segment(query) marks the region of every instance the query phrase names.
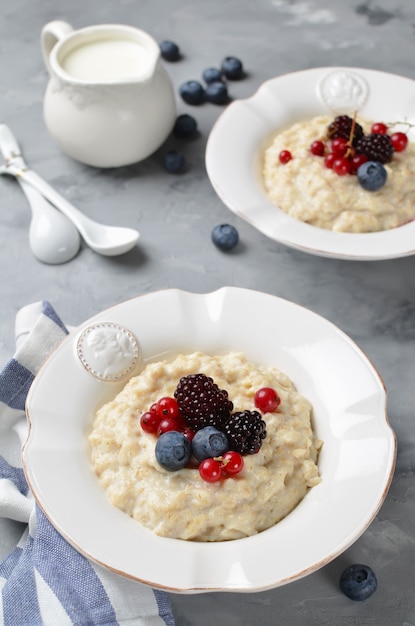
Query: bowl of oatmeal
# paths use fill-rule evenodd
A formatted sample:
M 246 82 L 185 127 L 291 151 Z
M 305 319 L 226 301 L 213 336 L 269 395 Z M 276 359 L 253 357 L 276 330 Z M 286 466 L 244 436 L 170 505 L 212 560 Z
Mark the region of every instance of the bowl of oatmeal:
M 35 498 L 55 528 L 80 552 L 111 570 L 150 585 L 180 593 L 192 593 L 218 590 L 252 592 L 276 587 L 305 576 L 338 556 L 366 530 L 385 499 L 395 465 L 396 443 L 385 412 L 386 394 L 380 375 L 356 344 L 327 320 L 291 302 L 257 291 L 228 287 L 203 295 L 173 289 L 146 294 L 102 311 L 73 331 L 43 365 L 29 392 L 26 409 L 30 427 L 23 454 L 25 472 Z M 173 395 L 178 377 L 202 370 L 216 380 L 220 389 L 226 389 L 236 411 L 253 408 L 254 391 L 267 385 L 276 388 L 281 400 L 278 410 L 263 414 L 268 432 L 259 451 L 246 455 L 242 472 L 213 484 L 202 483 L 196 466 L 172 472 L 159 466 L 155 457 L 155 436 L 139 431 L 141 412 L 162 395 Z
M 216 355 L 194 352 L 148 363 L 138 375 L 131 378 L 121 392 L 93 416 L 89 440 L 92 466 L 111 503 L 160 536 L 190 541 L 228 541 L 252 536 L 273 526 L 290 513 L 313 487 L 319 484 L 318 455 L 322 444 L 313 430 L 312 406 L 308 400 L 298 392 L 288 376 L 276 368 L 260 366 L 248 360 L 243 353 L 232 352 Z M 212 484 L 201 477 L 197 467 L 190 462 L 181 470 L 171 471 L 160 466 L 155 453 L 156 437 L 154 433 L 147 433 L 139 425 L 139 418 L 162 397 L 172 398 L 181 379 L 200 373 L 211 379 L 221 392 L 226 389 L 226 405 L 230 400 L 233 404 L 229 417 L 248 410 L 256 423 L 260 420 L 254 402 L 256 390 L 275 389 L 280 400 L 277 409 L 260 415 L 265 423 L 266 435 L 253 452 L 242 454 L 244 467 L 235 480 L 228 479 Z M 208 380 L 199 393 L 205 397 Z M 216 414 L 208 424 L 216 423 Z M 204 410 L 209 413 L 209 407 L 204 403 Z
M 415 82 L 407 78 L 378 71 L 346 67 L 323 67 L 279 76 L 264 83 L 252 97 L 232 103 L 218 119 L 209 137 L 206 150 L 206 167 L 211 182 L 218 195 L 230 210 L 250 223 L 262 233 L 279 243 L 316 255 L 353 260 L 378 260 L 413 255 L 415 250 L 415 141 L 413 108 Z M 324 140 L 327 153 L 330 149 L 326 129 L 337 116 L 355 118 L 368 137 L 373 123 L 384 123 L 388 128 L 388 135 L 401 131 L 408 137 L 408 145 L 404 152 L 394 151 L 392 159 L 385 164 L 387 179 L 383 187 L 375 192 L 363 189 L 355 174 L 339 175 L 324 165 L 325 159 L 311 154 L 310 147 L 315 140 Z M 292 158 L 281 164 L 279 157 L 282 151 L 288 152 Z

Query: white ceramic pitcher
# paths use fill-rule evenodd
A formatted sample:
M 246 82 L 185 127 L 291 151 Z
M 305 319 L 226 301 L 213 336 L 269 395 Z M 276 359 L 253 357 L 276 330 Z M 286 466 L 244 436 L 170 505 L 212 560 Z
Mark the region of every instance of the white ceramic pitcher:
M 114 24 L 91 26 L 75 31 L 68 22 L 54 21 L 44 25 L 41 36 L 42 52 L 50 77 L 44 100 L 44 115 L 47 128 L 64 152 L 80 162 L 97 167 L 117 167 L 134 163 L 146 158 L 159 148 L 172 130 L 176 116 L 176 109 L 173 85 L 161 62 L 159 47 L 153 38 L 143 31 L 130 26 Z

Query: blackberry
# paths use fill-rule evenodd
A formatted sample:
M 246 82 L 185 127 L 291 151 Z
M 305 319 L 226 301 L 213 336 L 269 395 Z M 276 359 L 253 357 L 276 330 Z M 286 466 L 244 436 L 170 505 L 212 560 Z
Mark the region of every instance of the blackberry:
M 346 115 L 342 115 L 336 117 L 332 123 L 328 127 L 328 138 L 333 139 L 340 137 L 349 140 L 350 138 L 353 123 L 353 119 Z M 352 141 L 352 145 L 355 145 L 357 141 L 364 137 L 364 132 L 362 126 L 355 121 Z
M 233 409 L 233 404 L 228 398 L 228 394 L 226 390 L 220 390 L 212 378 L 201 373 L 187 375 L 181 378 L 175 391 L 174 396 L 178 403 L 180 413 L 190 428 L 196 432 L 201 429 L 207 426 L 213 426 L 222 431 L 225 423 L 228 420 Z
M 244 455 L 257 453 L 262 446 L 262 441 L 266 436 L 266 425 L 262 418 L 261 414 L 257 411 L 243 410 L 245 411 L 236 412 L 231 415 L 224 427 L 224 431 L 228 438 L 230 449 L 238 452 Z
M 357 153 L 365 155 L 369 161 L 375 161 L 383 164 L 391 161 L 393 155 L 394 149 L 389 135 L 381 134 L 375 134 L 373 133 L 360 139 L 356 142 L 355 149 Z

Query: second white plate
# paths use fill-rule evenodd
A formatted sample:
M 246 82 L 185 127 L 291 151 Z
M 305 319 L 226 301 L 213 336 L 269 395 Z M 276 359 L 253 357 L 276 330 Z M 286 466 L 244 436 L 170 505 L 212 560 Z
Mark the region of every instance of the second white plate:
M 206 165 L 209 178 L 217 194 L 230 210 L 272 239 L 283 244 L 315 255 L 352 260 L 378 260 L 415 255 L 415 221 L 395 229 L 379 232 L 358 234 L 333 232 L 312 226 L 291 217 L 272 203 L 267 196 L 262 181 L 262 164 L 264 148 L 272 135 L 293 123 L 319 115 L 335 113 L 331 107 L 340 106 L 338 102 L 331 101 L 325 90 L 331 78 L 335 81 L 339 73 L 351 76 L 356 83 L 352 98 L 347 104 L 349 114 L 359 106 L 359 114 L 366 119 L 415 122 L 415 81 L 399 76 L 378 71 L 356 68 L 323 67 L 279 76 L 264 83 L 252 97 L 234 102 L 223 112 L 212 129 L 206 148 Z M 414 140 L 413 128 L 408 135 Z M 341 102 L 345 102 L 343 93 Z

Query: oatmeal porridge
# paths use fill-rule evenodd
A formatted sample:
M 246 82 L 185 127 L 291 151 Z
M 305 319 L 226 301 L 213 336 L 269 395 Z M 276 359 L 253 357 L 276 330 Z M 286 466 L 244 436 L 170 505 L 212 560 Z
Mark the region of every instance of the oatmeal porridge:
M 102 407 L 95 415 L 89 437 L 90 453 L 94 470 L 111 503 L 157 534 L 163 536 L 187 540 L 212 541 L 228 540 L 250 536 L 269 528 L 290 513 L 304 497 L 308 490 L 320 482 L 317 460 L 321 442 L 315 436 L 312 426 L 312 408 L 308 400 L 299 393 L 286 375 L 272 367 L 260 367 L 249 362 L 242 353 L 232 353 L 222 356 L 211 356 L 198 352 L 179 356 L 172 361 L 162 361 L 148 364 L 138 376 L 132 378 L 114 400 Z M 254 408 L 254 395 L 259 388 L 272 387 L 279 394 L 281 401 L 277 410 L 263 415 L 267 434 L 258 453 L 244 456 L 244 467 L 237 476 L 212 484 L 203 481 L 196 468 L 190 466 L 173 472 L 162 469 L 155 457 L 156 436 L 143 431 L 140 425 L 140 416 L 161 397 L 172 396 L 180 378 L 199 371 L 211 377 L 220 389 L 227 391 L 236 412 Z
M 318 227 L 335 231 L 358 233 L 380 231 L 397 227 L 415 218 L 415 145 L 409 143 L 404 152 L 395 152 L 391 161 L 384 165 L 387 172 L 387 180 L 385 185 L 377 191 L 367 191 L 360 186 L 355 175 L 340 176 L 324 165 L 324 158 L 310 154 L 310 146 L 316 140 L 322 140 L 326 135 L 328 126 L 333 119 L 326 116 L 321 116 L 295 124 L 276 135 L 271 144 L 265 151 L 264 157 L 263 178 L 266 191 L 271 201 L 292 217 Z M 278 156 L 283 149 L 289 151 L 293 157 L 289 162 L 281 164 Z M 371 122 L 359 120 L 365 132 L 370 133 Z

